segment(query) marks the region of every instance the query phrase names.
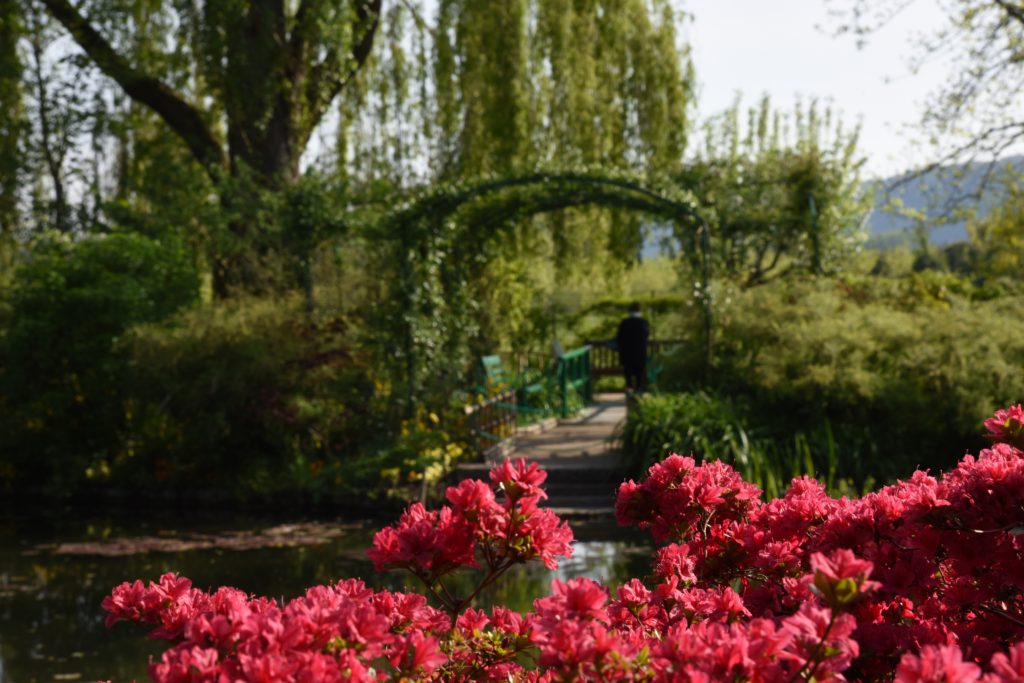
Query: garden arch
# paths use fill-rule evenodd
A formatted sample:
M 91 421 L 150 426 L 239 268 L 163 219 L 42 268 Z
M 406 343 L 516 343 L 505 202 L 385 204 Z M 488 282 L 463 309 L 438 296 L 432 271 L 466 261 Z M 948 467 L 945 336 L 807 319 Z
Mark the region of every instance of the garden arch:
M 413 198 L 386 215 L 375 227 L 376 236 L 393 248 L 392 256 L 400 266 L 400 282 L 388 318 L 391 330 L 380 342 L 401 361 L 395 364 L 395 382 L 405 386 L 407 410 L 412 409 L 421 393 L 433 382 L 443 385 L 451 380 L 451 366 L 457 366 L 458 346 L 471 322 L 458 320 L 458 307 L 465 304 L 464 288 L 486 244 L 527 217 L 563 209 L 591 206 L 637 211 L 691 226 L 702 279 L 697 301 L 702 309 L 705 368 L 710 369 L 712 334 L 712 304 L 710 294 L 710 229 L 691 194 L 674 186 L 657 187 L 631 176 L 591 172 L 536 172 L 469 184 L 445 186 Z

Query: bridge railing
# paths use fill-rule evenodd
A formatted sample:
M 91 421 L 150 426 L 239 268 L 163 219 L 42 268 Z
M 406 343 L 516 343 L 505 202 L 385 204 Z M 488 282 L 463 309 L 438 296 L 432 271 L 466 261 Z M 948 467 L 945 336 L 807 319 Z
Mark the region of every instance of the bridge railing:
M 508 370 L 518 375 L 530 370 L 540 372 L 547 372 L 557 360 L 551 353 L 514 351 L 503 350 L 497 353 L 504 359 Z
M 517 389 L 502 383 L 495 394 L 480 396 L 465 406 L 466 421 L 474 450 L 486 461 L 499 459 L 511 448 L 511 439 L 516 434 L 520 412 L 552 414 L 546 410 L 518 404 Z M 539 369 L 546 368 L 544 384 L 551 400 L 553 412 L 561 418 L 568 418 L 574 407 L 574 397 L 578 396 L 585 404 L 591 402 L 593 395 L 593 382 L 591 372 L 591 347 L 584 346 L 565 353 L 556 359 L 540 354 L 528 359 L 521 356 L 513 361 L 518 374 L 529 368 Z
M 559 409 L 561 418 L 567 418 L 569 414 L 569 404 L 570 392 L 574 391 L 587 403 L 591 402 L 593 394 L 592 365 L 591 358 L 592 346 L 586 345 L 577 349 L 565 353 L 559 357 L 556 371 L 557 383 L 559 395 Z
M 592 402 L 595 378 L 606 376 L 621 375 L 623 371 L 611 339 L 601 340 L 590 340 L 582 347 L 566 352 L 552 362 L 552 357 L 544 354 L 501 354 L 509 357 L 516 372 L 520 373 L 529 368 L 537 369 L 548 368 L 548 382 L 552 382 L 555 393 L 555 412 L 562 418 L 570 417 L 573 393 L 587 403 Z M 475 450 L 486 460 L 500 459 L 511 447 L 511 440 L 517 431 L 519 412 L 535 410 L 527 406 L 517 405 L 516 390 L 506 387 L 490 396 L 479 398 L 465 407 L 467 422 Z M 661 359 L 667 351 L 692 342 L 682 339 L 659 339 L 648 342 L 648 368 L 652 385 L 661 368 Z
M 508 390 L 465 406 L 465 411 L 469 432 L 474 450 L 486 461 L 499 460 L 509 448 L 510 440 L 516 434 L 517 420 L 516 391 Z
M 601 340 L 586 340 L 586 344 L 592 347 L 591 358 L 591 373 L 593 377 L 614 376 L 621 376 L 624 371 L 620 363 L 618 353 L 614 345 L 615 339 L 605 339 Z M 648 342 L 648 365 L 649 373 L 656 375 L 661 369 L 661 360 L 666 352 L 692 342 L 684 339 L 655 339 Z

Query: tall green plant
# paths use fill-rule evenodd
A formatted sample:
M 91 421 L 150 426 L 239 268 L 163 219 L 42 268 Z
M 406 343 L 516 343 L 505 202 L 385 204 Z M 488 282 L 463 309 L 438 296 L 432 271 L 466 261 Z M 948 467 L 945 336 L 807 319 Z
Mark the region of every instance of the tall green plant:
M 692 455 L 698 460 L 721 460 L 730 464 L 747 480 L 758 485 L 769 499 L 783 494 L 794 477 L 807 476 L 818 478 L 831 491 L 836 492 L 869 485 L 873 480 L 848 467 L 840 467 L 837 445 L 828 420 L 787 434 L 744 403 L 702 390 L 692 392 L 641 396 L 631 407 L 620 436 L 630 476 L 640 476 L 668 453 Z
M 22 184 L 24 167 L 26 163 L 23 152 L 24 135 L 26 125 L 22 86 L 22 62 L 17 48 L 22 29 L 17 0 L 0 0 L 0 264 L 4 264 L 9 244 L 19 224 L 18 195 Z

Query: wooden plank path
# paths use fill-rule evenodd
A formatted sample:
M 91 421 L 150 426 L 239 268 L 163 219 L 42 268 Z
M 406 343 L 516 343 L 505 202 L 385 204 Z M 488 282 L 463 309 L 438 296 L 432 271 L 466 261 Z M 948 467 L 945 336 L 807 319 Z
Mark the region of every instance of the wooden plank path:
M 613 511 L 615 494 L 622 479 L 622 465 L 621 454 L 614 440 L 615 432 L 626 416 L 625 394 L 596 394 L 592 406 L 577 417 L 559 421 L 556 427 L 537 433 L 520 433 L 515 437 L 514 448 L 507 456 L 511 459 L 521 458 L 536 462 L 548 472 L 546 488 L 549 497 L 547 504 L 560 515 L 573 516 L 610 515 Z M 454 475 L 456 481 L 468 478 L 486 478 L 491 465 L 486 463 L 467 463 L 457 466 Z

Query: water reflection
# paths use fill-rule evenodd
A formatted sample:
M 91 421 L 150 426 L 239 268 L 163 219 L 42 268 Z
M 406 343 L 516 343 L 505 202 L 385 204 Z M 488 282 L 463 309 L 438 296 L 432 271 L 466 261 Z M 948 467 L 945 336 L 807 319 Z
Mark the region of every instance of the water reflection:
M 26 683 L 47 681 L 146 680 L 147 659 L 163 650 L 161 643 L 147 641 L 135 627 L 122 623 L 107 631 L 99 603 L 114 585 L 133 578 L 152 579 L 169 570 L 189 576 L 199 588 L 233 585 L 248 592 L 287 599 L 300 595 L 308 586 L 356 576 L 379 588 L 419 590 L 414 580 L 399 572 L 375 573 L 363 554 L 380 523 L 340 521 L 325 526 L 341 533 L 325 534 L 314 544 L 286 548 L 283 541 L 259 549 L 238 541 L 237 530 L 270 529 L 309 520 L 176 514 L 172 517 L 123 515 L 84 519 L 69 514 L 40 518 L 0 516 L 0 683 Z M 528 609 L 535 598 L 547 594 L 552 578 L 590 577 L 613 586 L 649 570 L 650 550 L 606 521 L 572 525 L 578 540 L 572 557 L 553 573 L 540 565 L 517 568 L 479 599 L 483 607 L 495 602 L 520 610 Z M 150 547 L 151 551 L 107 556 L 80 544 L 90 554 L 68 554 L 68 544 L 110 543 L 111 539 L 144 539 L 167 539 Z M 222 547 L 192 541 L 211 537 L 234 539 Z M 465 577 L 461 589 L 467 593 L 471 578 Z

